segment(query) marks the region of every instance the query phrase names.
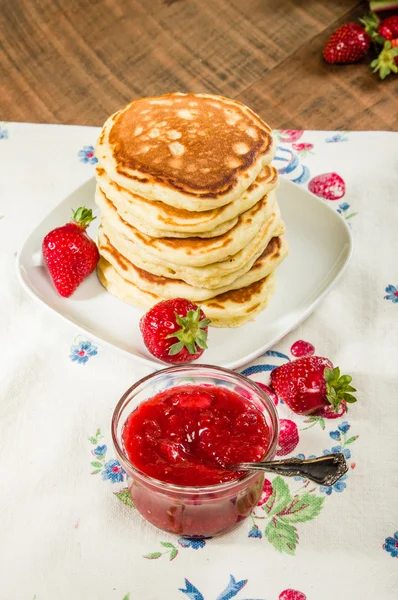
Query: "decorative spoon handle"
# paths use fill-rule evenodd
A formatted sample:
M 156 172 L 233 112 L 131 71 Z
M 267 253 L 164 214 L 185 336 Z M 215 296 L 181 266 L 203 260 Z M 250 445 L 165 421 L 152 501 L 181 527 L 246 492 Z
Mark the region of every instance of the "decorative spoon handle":
M 228 469 L 235 470 L 254 470 L 272 472 L 285 476 L 300 476 L 310 480 L 320 485 L 331 486 L 339 480 L 348 470 L 348 468 L 344 454 L 340 453 L 333 453 L 333 454 L 306 460 L 296 458 L 292 458 L 276 461 L 271 461 L 248 463 L 241 463 L 229 466 Z

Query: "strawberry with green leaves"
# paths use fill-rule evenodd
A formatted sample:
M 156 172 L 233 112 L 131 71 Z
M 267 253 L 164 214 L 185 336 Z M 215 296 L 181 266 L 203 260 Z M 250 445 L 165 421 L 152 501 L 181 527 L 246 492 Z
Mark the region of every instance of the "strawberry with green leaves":
M 271 372 L 271 385 L 278 395 L 295 413 L 305 415 L 318 414 L 327 418 L 336 414 L 345 412 L 347 404 L 356 402 L 356 398 L 351 394 L 357 390 L 351 385 L 352 378 L 348 375 L 341 375 L 338 367 L 334 368 L 332 363 L 326 358 L 315 356 L 307 356 L 282 365 Z
M 382 80 L 392 73 L 398 74 L 398 38 L 390 41 L 385 42 L 382 50 L 376 59 L 373 60 L 370 65 L 374 72 L 378 72 L 380 77 Z
M 398 15 L 394 15 L 381 21 L 373 12 L 360 20 L 364 26 L 367 33 L 374 43 L 375 48 L 378 55 L 370 64 L 373 71 L 379 73 L 380 79 L 384 79 L 389 75 L 393 73 L 398 74 Z
M 174 364 L 181 364 L 191 362 L 199 358 L 207 347 L 208 326 L 211 322 L 206 317 L 203 311 L 195 304 L 185 298 L 176 298 L 159 302 L 148 311 L 140 320 L 140 328 L 144 343 L 151 354 L 163 362 Z
M 88 226 L 95 218 L 92 214 L 92 210 L 85 207 L 81 207 L 74 211 L 70 222 L 49 232 L 45 237 L 42 244 L 43 257 L 54 284 L 59 294 L 64 297 L 70 297 L 83 280 L 93 272 L 99 259 L 99 253 L 95 242 L 87 235 L 86 230 Z

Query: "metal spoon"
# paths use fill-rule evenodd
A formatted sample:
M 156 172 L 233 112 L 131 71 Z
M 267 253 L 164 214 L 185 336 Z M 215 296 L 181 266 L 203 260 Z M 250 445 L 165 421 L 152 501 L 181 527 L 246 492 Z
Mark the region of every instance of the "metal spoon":
M 247 463 L 240 463 L 232 465 L 228 465 L 228 470 L 238 471 L 247 470 L 273 472 L 285 476 L 300 476 L 310 480 L 320 485 L 331 486 L 335 484 L 348 470 L 348 468 L 344 454 L 340 453 L 335 453 L 328 455 L 306 460 L 295 458 L 291 458 L 275 461 L 270 461 Z

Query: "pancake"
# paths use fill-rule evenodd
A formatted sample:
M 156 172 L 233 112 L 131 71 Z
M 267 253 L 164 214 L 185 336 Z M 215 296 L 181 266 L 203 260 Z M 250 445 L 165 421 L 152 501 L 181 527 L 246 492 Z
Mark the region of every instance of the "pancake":
M 102 223 L 119 235 L 124 236 L 124 244 L 133 247 L 134 251 L 150 255 L 152 259 L 170 262 L 182 265 L 188 265 L 198 267 L 204 266 L 221 261 L 235 254 L 251 241 L 272 213 L 276 205 L 276 200 L 272 193 L 262 199 L 253 207 L 239 216 L 237 222 L 230 230 L 219 236 L 208 238 L 191 237 L 187 238 L 174 238 L 170 237 L 154 238 L 143 233 L 123 220 L 112 203 L 98 190 L 96 201 L 101 210 L 102 216 Z
M 165 298 L 183 297 L 196 302 L 204 301 L 229 291 L 245 287 L 265 277 L 275 270 L 288 254 L 288 243 L 281 237 L 273 237 L 266 248 L 247 273 L 238 278 L 228 285 L 212 289 L 201 288 L 192 286 L 183 281 L 152 274 L 136 266 L 120 254 L 112 245 L 104 233 L 98 243 L 100 255 L 106 259 L 120 276 L 136 285 L 141 289 Z
M 271 239 L 284 233 L 284 225 L 280 217 L 279 207 L 277 205 L 269 220 L 265 222 L 256 235 L 248 244 L 237 253 L 220 262 L 198 267 L 186 265 L 179 265 L 159 259 L 155 260 L 150 254 L 143 252 L 141 248 L 137 248 L 123 236 L 108 226 L 107 222 L 103 222 L 99 231 L 99 240 L 103 231 L 113 246 L 125 257 L 136 266 L 153 274 L 160 275 L 174 279 L 181 279 L 193 286 L 213 289 L 230 283 L 245 273 L 249 271 L 255 261 L 262 253 Z
M 211 319 L 211 325 L 217 327 L 237 327 L 250 320 L 259 312 L 264 309 L 275 290 L 276 283 L 275 274 L 273 273 L 246 287 L 224 293 L 206 301 L 199 302 L 207 317 Z M 101 257 L 97 269 L 99 280 L 106 289 L 115 296 L 127 303 L 147 309 L 164 299 L 152 292 L 142 290 L 133 283 L 124 279 L 119 275 L 111 264 Z
M 157 229 L 153 229 L 146 221 L 142 221 L 135 218 L 128 213 L 121 211 L 102 188 L 97 186 L 95 197 L 95 201 L 101 211 L 102 217 L 108 220 L 113 220 L 116 229 L 128 236 L 126 232 L 129 227 L 133 227 L 142 233 L 148 236 L 158 238 L 170 237 L 177 238 L 201 237 L 206 238 L 216 237 L 222 235 L 234 227 L 238 221 L 238 216 L 219 225 L 213 229 L 207 232 L 193 233 L 176 232 Z M 114 215 L 116 211 L 119 218 L 117 222 Z M 173 210 L 178 211 L 181 209 L 174 209 Z
M 271 162 L 275 152 L 275 145 L 270 127 L 246 106 L 236 101 L 213 95 L 171 93 L 163 96 L 138 99 L 125 106 L 106 121 L 97 143 L 96 154 L 99 164 L 112 180 L 124 188 L 147 199 L 161 201 L 174 207 L 194 211 L 205 211 L 225 205 L 239 198 L 255 179 L 263 166 Z
M 126 190 L 110 179 L 103 168 L 99 167 L 95 170 L 98 184 L 105 196 L 113 203 L 121 217 L 128 223 L 145 233 L 154 237 L 188 237 L 192 236 L 207 237 L 212 237 L 223 234 L 236 224 L 236 219 L 239 215 L 252 207 L 265 195 L 278 186 L 278 174 L 274 167 L 268 165 L 261 169 L 256 179 L 240 197 L 234 201 L 219 208 L 198 212 L 175 208 L 160 201 L 148 200 Z

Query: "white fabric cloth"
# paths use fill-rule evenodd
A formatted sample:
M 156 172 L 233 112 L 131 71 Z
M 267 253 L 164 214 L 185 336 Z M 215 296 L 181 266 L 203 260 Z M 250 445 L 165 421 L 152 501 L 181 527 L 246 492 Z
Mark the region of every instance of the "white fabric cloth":
M 398 581 L 398 435 L 397 369 L 398 361 L 398 133 L 281 132 L 276 164 L 284 175 L 304 186 L 323 173 L 337 173 L 346 184 L 343 197 L 341 183 L 330 192 L 342 196 L 332 204 L 351 222 L 355 242 L 355 253 L 345 275 L 309 319 L 254 364 L 253 379 L 267 383 L 270 368 L 293 358 L 290 347 L 301 338 L 315 345 L 315 350 L 352 375 L 359 401 L 342 418 L 321 423 L 293 415 L 284 405 L 278 404 L 279 416 L 298 428 L 299 443 L 292 442 L 291 455 L 316 455 L 340 445 L 350 464 L 349 474 L 330 493 L 301 481 L 270 477 L 264 498 L 273 490 L 282 506 L 274 515 L 265 502 L 238 529 L 220 538 L 194 542 L 164 533 L 147 524 L 128 503 L 125 477 L 115 462 L 110 433 L 111 414 L 119 397 L 133 382 L 150 371 L 131 358 L 76 333 L 74 327 L 50 313 L 24 293 L 16 280 L 15 254 L 34 225 L 71 191 L 93 176 L 92 148 L 99 130 L 95 128 L 17 124 L 0 125 L 0 445 L 0 598 L 6 600 L 92 600 L 158 600 L 163 599 L 220 600 L 254 598 L 264 600 L 358 600 L 396 600 Z

